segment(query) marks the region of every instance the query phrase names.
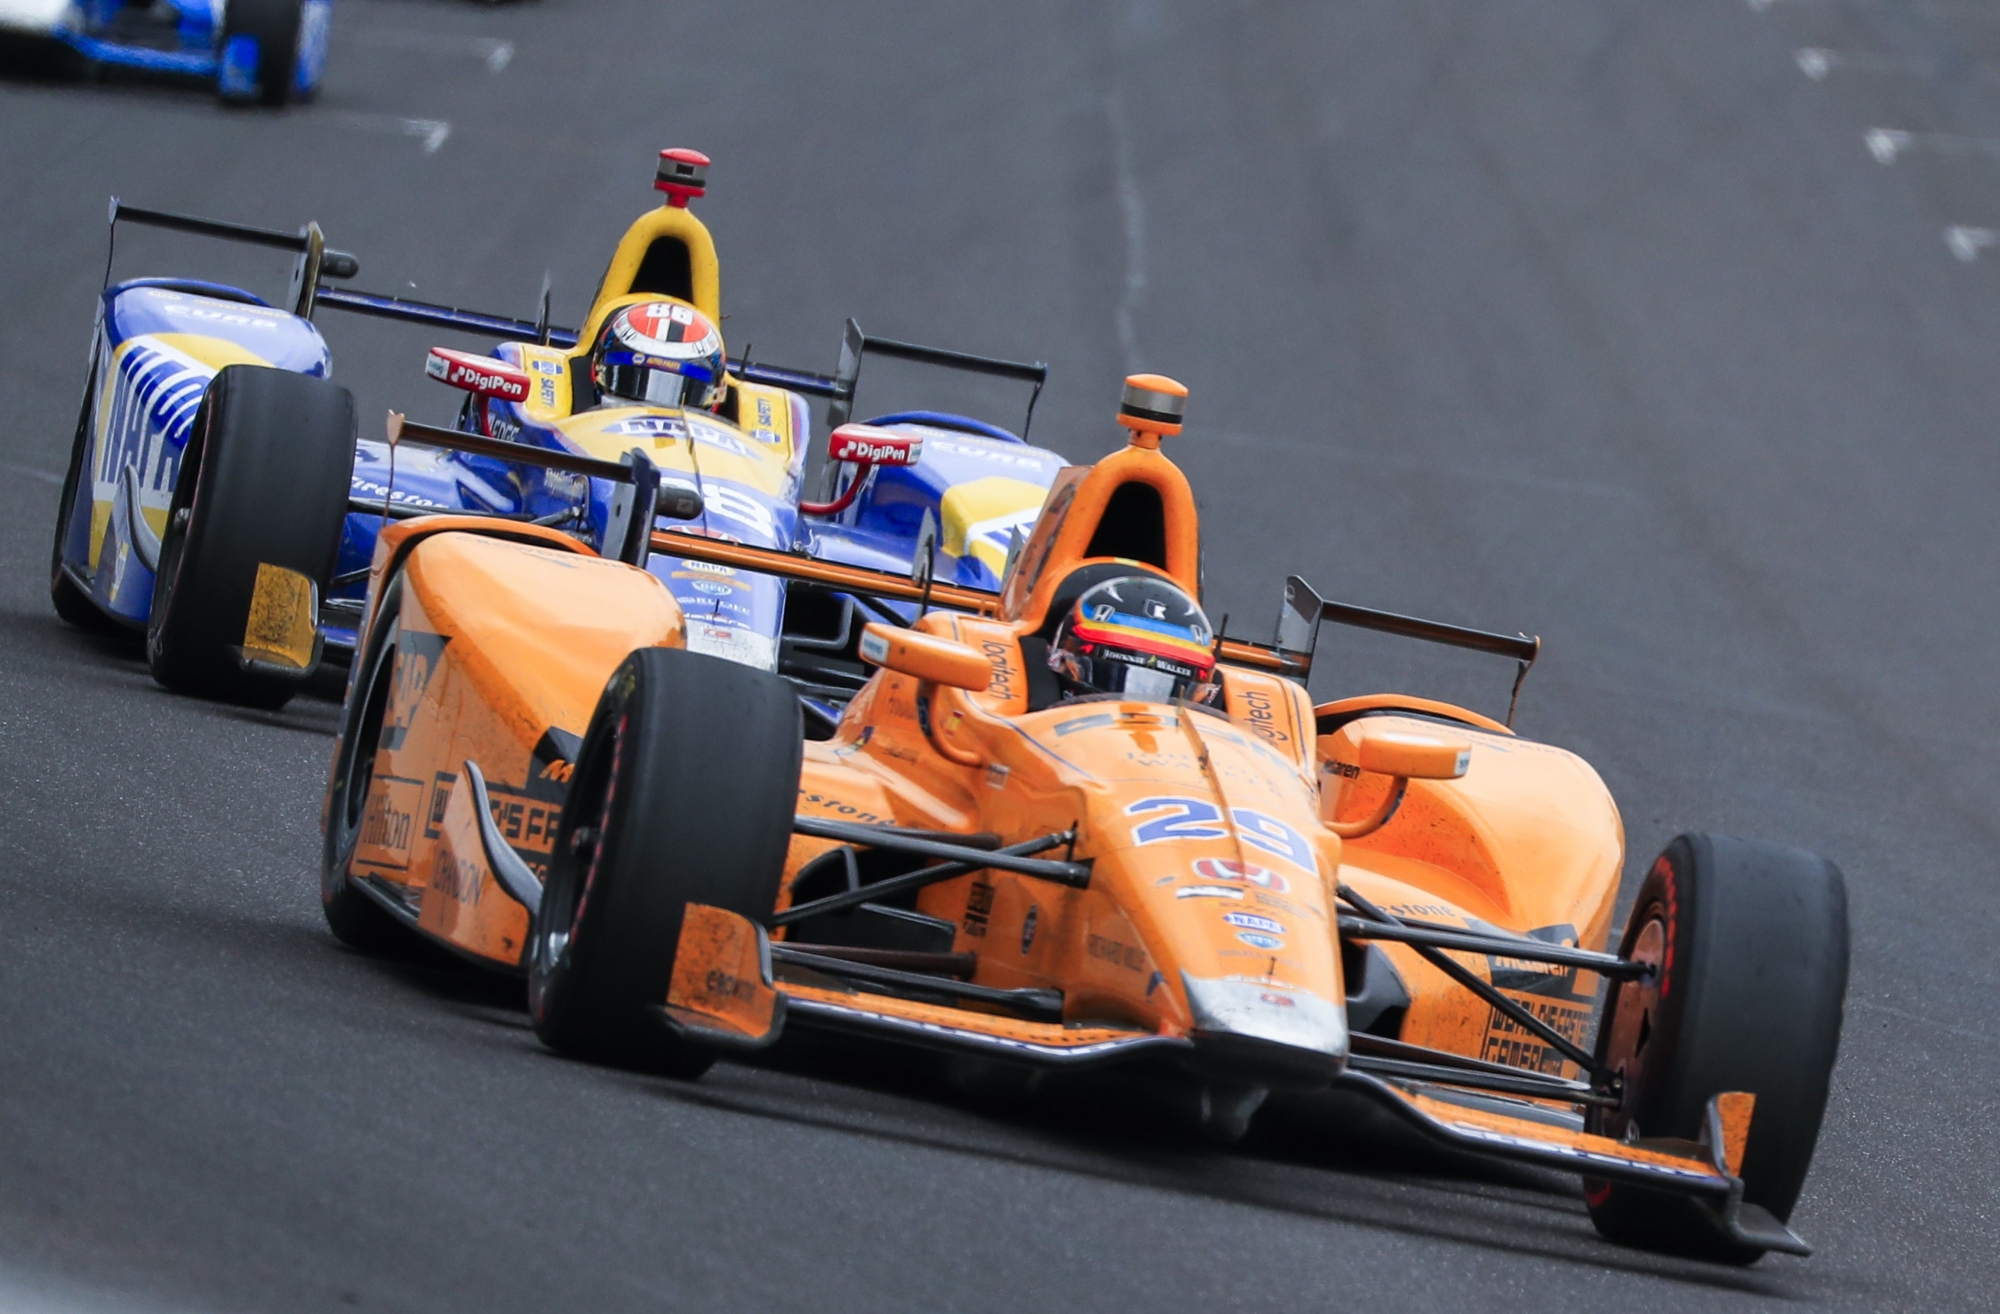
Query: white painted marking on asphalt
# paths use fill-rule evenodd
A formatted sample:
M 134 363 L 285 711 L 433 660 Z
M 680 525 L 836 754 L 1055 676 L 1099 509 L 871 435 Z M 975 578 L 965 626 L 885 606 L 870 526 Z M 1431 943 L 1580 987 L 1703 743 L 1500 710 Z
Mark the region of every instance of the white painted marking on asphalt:
M 1125 276 L 1123 293 L 1116 314 L 1116 327 L 1128 374 L 1141 371 L 1142 365 L 1136 335 L 1136 315 L 1147 287 L 1145 268 L 1145 218 L 1143 197 L 1133 168 L 1130 136 L 1119 97 L 1115 92 L 1105 95 L 1105 108 L 1110 131 L 1115 176 L 1121 213 L 1125 250 Z
M 1917 152 L 1956 156 L 1977 155 L 2000 158 L 2000 139 L 1937 133 L 1918 133 L 1905 130 L 1876 127 L 1864 132 L 1864 143 L 1879 164 L 1892 165 L 1903 154 Z
M 1908 145 L 1910 134 L 1904 131 L 1878 128 L 1873 128 L 1864 134 L 1864 142 L 1878 163 L 1886 165 L 1894 163 L 1898 153 Z
M 0 459 L 0 467 L 21 475 L 48 483 L 59 485 L 65 481 L 63 476 L 34 466 L 10 460 Z
M 1945 229 L 1945 241 L 1952 254 L 1963 263 L 1976 260 L 1981 249 L 2000 243 L 2000 233 L 1990 228 L 1958 226 Z
M 485 37 L 462 37 L 437 33 L 396 29 L 361 29 L 346 34 L 350 39 L 379 48 L 449 56 L 471 56 L 485 63 L 490 73 L 498 74 L 508 67 L 515 53 L 515 44 L 510 40 Z
M 1814 5 L 1869 10 L 1893 9 L 1904 12 L 1914 11 L 1948 16 L 1982 11 L 1986 0 L 1746 0 L 1752 12 L 1764 13 L 1780 3 L 1796 6 Z
M 435 154 L 449 138 L 452 132 L 452 125 L 449 121 L 411 118 L 363 113 L 349 113 L 340 116 L 340 121 L 365 130 L 380 131 L 421 139 L 425 154 Z
M 1840 51 L 1823 48 L 1801 48 L 1795 54 L 1795 61 L 1805 75 L 1817 81 L 1823 81 L 1834 70 L 1891 75 L 1904 75 L 1927 78 L 1936 75 L 1936 63 L 1878 52 L 1854 51 Z
M 424 140 L 424 149 L 426 153 L 433 154 L 437 152 L 448 138 L 452 130 L 449 121 L 409 119 L 404 121 L 406 135 L 421 136 Z

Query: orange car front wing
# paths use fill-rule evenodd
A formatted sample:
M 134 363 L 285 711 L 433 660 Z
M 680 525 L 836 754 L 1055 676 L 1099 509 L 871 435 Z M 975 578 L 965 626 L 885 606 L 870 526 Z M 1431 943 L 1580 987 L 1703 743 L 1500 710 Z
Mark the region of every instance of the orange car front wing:
M 1039 1021 L 831 985 L 776 979 L 772 946 L 762 926 L 724 909 L 691 904 L 686 911 L 668 996 L 657 1012 L 683 1040 L 728 1049 L 758 1049 L 775 1042 L 789 1019 L 813 1027 L 1049 1068 L 1076 1069 L 1147 1056 L 1193 1053 L 1194 1044 L 1186 1035 Z M 1699 1141 L 1651 1140 L 1623 1142 L 1551 1122 L 1552 1106 L 1518 1101 L 1525 1114 L 1506 1113 L 1497 1102 L 1438 1083 L 1391 1080 L 1350 1068 L 1335 1079 L 1338 1085 L 1372 1100 L 1430 1139 L 1467 1152 L 1695 1197 L 1720 1228 L 1740 1244 L 1804 1256 L 1810 1248 L 1767 1212 L 1743 1201 L 1740 1167 L 1756 1098 L 1736 1091 L 1711 1099 Z M 924 988 L 974 999 L 999 992 L 930 977 Z M 808 946 L 786 947 L 785 961 L 798 965 L 815 958 Z

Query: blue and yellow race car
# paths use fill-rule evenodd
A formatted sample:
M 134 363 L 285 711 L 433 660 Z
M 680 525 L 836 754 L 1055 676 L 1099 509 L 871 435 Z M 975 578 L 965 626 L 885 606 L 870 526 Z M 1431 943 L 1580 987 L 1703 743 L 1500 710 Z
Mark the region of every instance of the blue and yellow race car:
M 118 67 L 213 80 L 223 100 L 274 106 L 313 96 L 319 86 L 326 54 L 332 0 L 0 0 L 0 40 L 43 44 L 65 52 L 84 66 Z
M 633 500 L 641 489 L 665 515 L 658 527 L 836 562 L 991 588 L 1064 461 L 996 424 L 948 412 L 905 410 L 849 425 L 863 360 L 873 354 L 1020 381 L 1039 393 L 1047 368 L 870 337 L 849 321 L 837 372 L 825 375 L 729 359 L 721 348 L 719 270 L 712 236 L 686 204 L 705 190 L 707 159 L 692 151 L 665 151 L 657 181 L 669 202 L 639 217 L 621 238 L 583 325 L 572 331 L 549 324 L 546 295 L 534 322 L 328 287 L 359 272 L 355 257 L 328 249 L 316 226 L 294 235 L 114 204 L 111 218 L 291 250 L 298 260 L 286 305 L 272 306 L 243 290 L 187 280 L 137 279 L 106 287 L 57 528 L 50 581 L 56 609 L 73 623 L 144 630 L 155 677 L 183 691 L 265 703 L 282 702 L 324 656 L 351 653 L 377 537 L 389 522 L 436 513 L 484 515 L 559 527 L 614 556 L 656 525 Z M 853 650 L 868 603 L 840 593 L 654 553 L 648 566 L 667 583 L 690 621 L 689 647 L 795 677 L 824 724 L 866 676 Z M 330 380 L 331 356 L 312 316 L 328 307 L 501 339 L 491 355 L 434 348 L 425 371 L 465 395 L 451 441 L 357 438 L 351 395 Z M 826 399 L 830 429 L 819 501 L 805 497 L 812 397 Z M 524 446 L 570 457 L 567 467 L 509 459 Z M 269 618 L 298 616 L 307 593 L 318 622 L 306 632 Z M 589 473 L 615 463 L 650 472 L 634 483 Z

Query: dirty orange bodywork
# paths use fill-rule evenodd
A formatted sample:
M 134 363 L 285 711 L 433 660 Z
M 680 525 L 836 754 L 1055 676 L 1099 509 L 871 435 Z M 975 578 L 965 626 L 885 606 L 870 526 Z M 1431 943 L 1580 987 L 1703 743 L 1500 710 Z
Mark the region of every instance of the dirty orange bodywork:
M 526 940 L 527 911 L 496 888 L 477 841 L 477 821 L 460 786 L 465 762 L 474 761 L 485 775 L 494 824 L 513 850 L 536 871 L 543 867 L 567 786 L 571 761 L 606 679 L 634 648 L 685 645 L 681 613 L 663 584 L 647 571 L 603 558 L 557 530 L 438 515 L 399 522 L 380 535 L 372 568 L 367 629 L 373 643 L 358 652 L 348 698 L 366 697 L 373 675 L 384 681 L 375 761 L 348 875 L 455 950 L 502 966 L 517 965 Z
M 938 588 L 912 629 L 937 681 L 902 672 L 889 649 L 828 738 L 805 744 L 796 813 L 802 819 L 1048 847 L 1088 871 L 1078 883 L 983 867 L 934 881 L 896 906 L 940 938 L 921 958 L 951 961 L 970 994 L 898 990 L 798 966 L 818 946 L 849 947 L 833 914 L 807 910 L 839 868 L 817 860 L 855 841 L 794 833 L 778 900 L 763 926 L 711 908 L 690 914 L 663 1014 L 684 1034 L 726 1045 L 763 1043 L 790 1018 L 1047 1064 L 1164 1052 L 1200 1081 L 1259 1089 L 1354 1078 L 1432 1134 L 1467 1147 L 1715 1193 L 1730 1189 L 1724 1159 L 1625 1146 L 1548 1122 L 1566 1104 L 1541 1095 L 1536 1118 L 1451 1102 L 1434 1089 L 1343 1072 L 1364 1037 L 1556 1081 L 1579 1075 L 1560 1053 L 1405 944 L 1349 937 L 1340 923 L 1361 901 L 1430 928 L 1603 951 L 1624 858 L 1621 819 L 1599 776 L 1579 758 L 1464 709 L 1425 699 L 1376 694 L 1313 706 L 1286 653 L 1218 640 L 1218 690 L 1209 702 L 1050 697 L 1035 672 L 1075 571 L 1104 566 L 1163 576 L 1198 594 L 1201 539 L 1192 490 L 1149 431 L 1094 465 L 1064 470 L 997 595 Z M 409 521 L 382 535 L 350 705 L 350 728 L 376 644 L 394 641 L 393 675 L 362 840 L 345 875 L 425 932 L 494 967 L 520 969 L 530 914 L 480 854 L 489 823 L 531 871 L 545 860 L 575 748 L 608 675 L 631 649 L 685 643 L 680 615 L 658 581 L 545 530 L 436 519 Z M 1589 1045 L 1598 984 L 1590 971 L 1483 952 L 1448 951 L 1449 960 L 1579 1045 Z M 657 535 L 677 555 L 901 599 L 926 595 L 907 581 L 721 541 Z M 1362 769 L 1364 736 L 1388 733 L 1453 746 L 1457 777 L 1397 779 Z M 460 781 L 472 761 L 488 781 L 489 817 L 479 817 Z M 1021 994 L 1056 1001 L 1054 1016 L 1021 1017 L 995 1001 Z M 986 664 L 984 688 L 965 678 L 972 653 Z

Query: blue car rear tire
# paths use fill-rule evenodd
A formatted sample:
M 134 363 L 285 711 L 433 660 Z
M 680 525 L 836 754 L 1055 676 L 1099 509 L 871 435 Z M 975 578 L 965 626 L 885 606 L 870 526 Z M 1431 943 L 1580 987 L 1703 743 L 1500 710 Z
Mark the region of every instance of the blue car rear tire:
M 304 29 L 304 0 L 228 0 L 223 21 L 220 49 L 222 65 L 218 77 L 218 88 L 224 100 L 275 107 L 284 105 L 297 90 L 298 66 Z

